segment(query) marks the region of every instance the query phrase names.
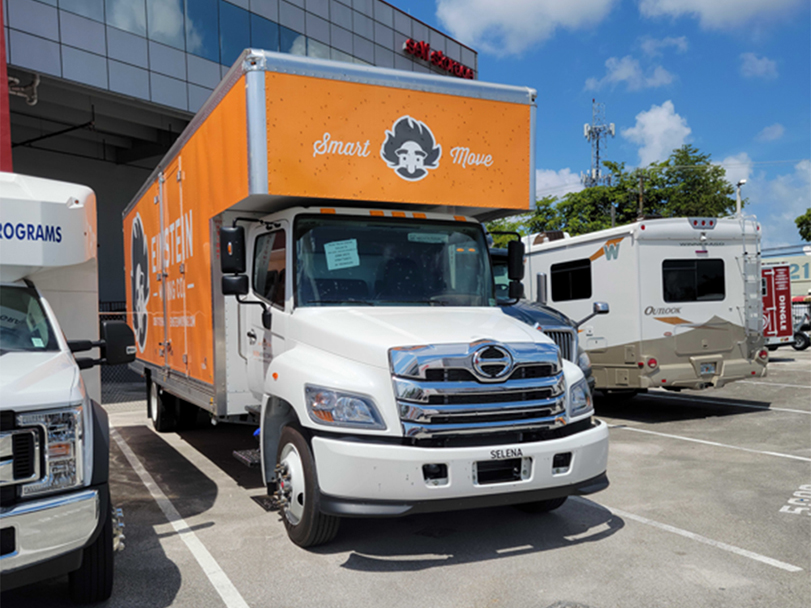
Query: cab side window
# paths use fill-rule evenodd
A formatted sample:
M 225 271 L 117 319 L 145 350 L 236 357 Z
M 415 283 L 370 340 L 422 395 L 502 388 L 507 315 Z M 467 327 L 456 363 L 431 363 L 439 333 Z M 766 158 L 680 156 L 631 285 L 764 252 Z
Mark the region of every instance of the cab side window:
M 286 259 L 286 242 L 284 230 L 280 230 L 260 235 L 257 239 L 254 255 L 253 276 L 253 289 L 258 296 L 283 309 L 285 301 Z

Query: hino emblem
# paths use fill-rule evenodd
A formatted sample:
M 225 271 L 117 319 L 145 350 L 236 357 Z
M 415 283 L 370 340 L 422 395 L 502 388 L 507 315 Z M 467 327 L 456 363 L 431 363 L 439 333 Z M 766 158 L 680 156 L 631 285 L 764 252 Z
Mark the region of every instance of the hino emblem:
M 487 345 L 478 349 L 472 356 L 472 366 L 476 374 L 483 379 L 491 380 L 503 378 L 509 375 L 513 369 L 514 363 L 512 355 L 504 347 L 493 345 Z

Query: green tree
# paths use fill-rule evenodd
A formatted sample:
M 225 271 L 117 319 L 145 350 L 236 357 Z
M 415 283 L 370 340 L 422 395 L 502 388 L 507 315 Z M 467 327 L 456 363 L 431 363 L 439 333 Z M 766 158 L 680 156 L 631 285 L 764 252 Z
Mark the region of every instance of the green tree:
M 557 198 L 553 196 L 548 196 L 536 201 L 535 208 L 528 213 L 492 221 L 486 224 L 487 231 L 502 231 L 517 232 L 523 236 L 549 230 L 559 230 L 561 225 L 559 213 L 556 208 Z M 494 245 L 498 247 L 506 247 L 508 242 L 513 239 L 510 235 L 493 235 Z
M 794 219 L 802 239 L 807 242 L 811 242 L 811 207 L 806 212 Z

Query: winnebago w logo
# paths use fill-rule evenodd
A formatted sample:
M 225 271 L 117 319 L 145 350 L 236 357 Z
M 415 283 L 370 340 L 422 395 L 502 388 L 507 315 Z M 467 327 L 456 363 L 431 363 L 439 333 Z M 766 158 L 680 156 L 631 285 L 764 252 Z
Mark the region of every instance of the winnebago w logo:
M 149 300 L 149 271 L 148 244 L 140 214 L 136 214 L 132 224 L 131 239 L 132 243 L 131 270 L 130 274 L 133 309 L 132 324 L 140 352 L 144 351 L 146 344 L 148 321 L 147 305 Z
M 618 238 L 610 239 L 589 258 L 592 262 L 604 255 L 607 261 L 616 260 L 618 259 L 620 248 L 620 244 L 624 237 L 620 237 Z
M 428 170 L 438 168 L 442 150 L 441 145 L 437 144 L 431 131 L 426 124 L 408 116 L 404 116 L 396 120 L 391 130 L 386 130 L 386 138 L 381 147 L 381 157 L 391 169 L 395 171 L 398 176 L 405 180 L 414 182 L 422 179 L 428 175 Z

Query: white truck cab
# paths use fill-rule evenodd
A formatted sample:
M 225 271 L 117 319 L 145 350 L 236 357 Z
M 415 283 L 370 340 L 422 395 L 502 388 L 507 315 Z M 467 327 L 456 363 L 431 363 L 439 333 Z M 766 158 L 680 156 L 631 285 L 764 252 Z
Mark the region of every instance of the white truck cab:
M 8 173 L 0 173 L 0 575 L 3 590 L 69 573 L 71 597 L 78 602 L 95 602 L 109 598 L 113 580 L 113 550 L 123 537 L 111 504 L 108 480 L 109 438 L 107 414 L 98 404 L 100 388 L 97 364 L 126 363 L 134 358 L 134 337 L 125 323 L 105 322 L 99 341 L 96 257 L 96 213 L 94 193 L 88 187 Z M 74 358 L 73 352 L 100 348 L 100 358 Z

